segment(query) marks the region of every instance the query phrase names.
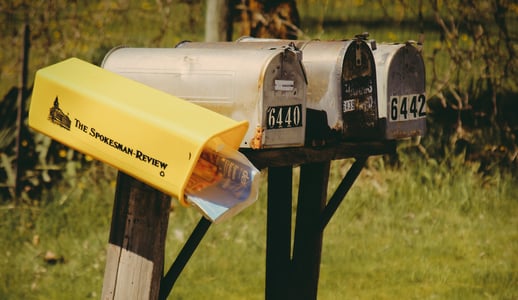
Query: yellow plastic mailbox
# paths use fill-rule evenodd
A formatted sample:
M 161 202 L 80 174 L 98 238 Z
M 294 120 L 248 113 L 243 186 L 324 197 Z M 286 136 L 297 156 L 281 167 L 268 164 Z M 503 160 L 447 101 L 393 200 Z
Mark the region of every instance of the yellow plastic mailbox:
M 248 121 L 238 122 L 209 110 L 121 76 L 76 58 L 72 58 L 37 71 L 29 114 L 29 126 L 70 147 L 104 162 L 168 194 L 175 196 L 185 205 L 184 191 L 193 170 L 204 147 L 219 148 L 223 147 L 238 148 L 248 128 Z

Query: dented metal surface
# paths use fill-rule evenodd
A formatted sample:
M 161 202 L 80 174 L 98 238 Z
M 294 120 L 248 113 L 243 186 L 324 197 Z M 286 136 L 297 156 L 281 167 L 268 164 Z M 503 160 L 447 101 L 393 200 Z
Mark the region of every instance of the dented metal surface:
M 241 145 L 245 148 L 271 148 L 300 146 L 304 144 L 306 120 L 306 90 L 307 86 L 305 74 L 301 64 L 301 52 L 293 47 L 274 48 L 266 50 L 262 49 L 211 49 L 205 48 L 191 49 L 181 48 L 116 48 L 107 54 L 103 62 L 103 68 L 202 106 L 237 120 L 249 120 L 250 127 Z

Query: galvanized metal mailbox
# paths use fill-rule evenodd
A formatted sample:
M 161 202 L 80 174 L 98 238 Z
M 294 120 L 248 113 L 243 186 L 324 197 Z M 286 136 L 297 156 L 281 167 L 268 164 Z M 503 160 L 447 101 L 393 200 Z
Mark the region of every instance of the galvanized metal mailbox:
M 363 139 L 379 138 L 376 78 L 375 64 L 373 54 L 368 44 L 360 37 L 351 40 L 333 41 L 298 41 L 244 37 L 235 42 L 200 43 L 184 42 L 177 47 L 188 48 L 235 48 L 239 47 L 261 49 L 268 49 L 272 47 L 286 47 L 292 43 L 304 53 L 302 61 L 308 78 L 307 99 L 307 131 L 306 142 L 313 144 L 324 144 L 330 140 Z
M 402 44 L 401 43 L 393 44 L 378 44 L 373 50 L 377 71 L 377 79 L 379 110 L 379 122 L 384 134 L 384 139 L 397 139 L 424 135 L 426 128 L 425 64 L 420 49 L 410 42 Z
M 343 134 L 344 138 L 353 138 L 366 139 L 379 138 L 378 108 L 379 104 L 377 95 L 376 68 L 372 52 L 367 44 L 360 37 L 350 42 L 344 55 L 341 79 L 341 105 L 344 122 L 344 127 Z
M 306 102 L 307 82 L 301 62 L 301 52 L 293 47 L 273 47 L 269 49 L 198 49 L 176 48 L 122 48 L 114 49 L 106 55 L 102 64 L 103 68 L 210 109 L 235 120 L 249 120 L 250 126 L 240 146 L 244 148 L 270 148 L 302 146 L 304 142 L 306 121 Z

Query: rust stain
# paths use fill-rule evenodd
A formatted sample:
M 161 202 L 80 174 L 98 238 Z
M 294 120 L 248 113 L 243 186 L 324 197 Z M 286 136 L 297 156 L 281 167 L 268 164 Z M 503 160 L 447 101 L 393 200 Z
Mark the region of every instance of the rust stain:
M 251 141 L 250 142 L 250 147 L 253 149 L 261 149 L 263 145 L 262 144 L 262 140 L 264 129 L 260 126 L 258 125 L 255 130 L 255 134 Z

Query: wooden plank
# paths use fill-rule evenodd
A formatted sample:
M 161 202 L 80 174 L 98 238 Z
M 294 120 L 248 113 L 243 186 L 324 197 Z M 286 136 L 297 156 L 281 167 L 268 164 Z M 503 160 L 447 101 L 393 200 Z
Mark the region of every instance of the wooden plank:
M 160 284 L 163 272 L 165 242 L 171 202 L 170 197 L 119 171 L 111 225 L 102 295 L 102 299 L 158 299 Z
M 247 157 L 257 168 L 262 169 L 268 167 L 297 166 L 298 165 L 329 161 L 346 158 L 351 158 L 360 155 L 365 156 L 395 153 L 396 147 L 396 141 L 381 141 L 377 142 L 362 142 L 354 143 L 350 142 L 337 144 L 324 147 L 301 147 L 293 148 L 271 149 L 254 150 L 250 149 L 240 149 Z
M 152 294 L 153 286 L 153 276 L 154 262 L 144 257 L 123 248 L 120 256 L 116 281 L 117 282 L 113 299 L 156 299 Z
M 268 169 L 267 237 L 266 240 L 266 276 L 265 299 L 290 299 L 291 294 L 290 287 L 286 284 L 288 278 L 292 276 L 291 271 L 291 231 L 292 197 L 292 167 L 272 167 Z
M 317 299 L 317 293 L 320 267 L 323 232 L 320 228 L 320 218 L 325 206 L 327 198 L 327 188 L 329 176 L 330 161 L 320 163 L 302 164 L 300 172 L 300 179 L 295 231 L 293 255 L 292 261 L 294 274 L 291 285 L 296 285 L 294 289 L 295 294 L 292 295 L 292 299 Z

